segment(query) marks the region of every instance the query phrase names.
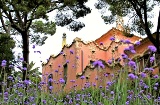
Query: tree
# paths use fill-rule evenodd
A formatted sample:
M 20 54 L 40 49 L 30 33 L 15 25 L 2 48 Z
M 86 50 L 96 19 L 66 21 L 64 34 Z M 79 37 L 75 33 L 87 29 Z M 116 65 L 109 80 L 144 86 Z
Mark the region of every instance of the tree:
M 52 35 L 55 33 L 56 29 L 55 22 L 52 22 L 48 20 L 47 12 L 48 13 L 49 13 L 55 10 L 57 10 L 56 23 L 57 25 L 62 26 L 69 25 L 71 30 L 76 31 L 80 29 L 85 25 L 80 22 L 76 22 L 75 20 L 86 15 L 88 13 L 90 13 L 90 9 L 83 4 L 89 0 L 10 0 L 0 0 L 0 13 L 2 28 L 7 32 L 11 32 L 11 35 L 20 35 L 22 39 L 22 43 L 23 55 L 24 60 L 23 67 L 27 67 L 27 66 L 29 62 L 29 42 L 34 43 L 40 45 L 44 44 L 44 42 L 47 38 L 48 35 Z M 25 80 L 27 72 L 28 71 L 23 71 L 23 80 Z M 7 29 L 6 27 L 10 25 L 12 29 Z M 66 13 L 64 15 L 62 11 Z
M 130 23 L 131 30 L 134 31 L 138 32 L 141 34 L 146 34 L 149 39 L 157 49 L 157 57 L 160 57 L 160 22 L 160 9 L 159 11 L 159 15 L 157 20 L 159 21 L 157 23 L 156 38 L 153 34 L 155 33 L 151 33 L 151 29 L 153 26 L 153 22 L 150 21 L 150 20 L 153 16 L 154 15 L 152 11 L 155 6 L 159 6 L 160 5 L 160 1 L 158 0 L 98 0 L 98 4 L 97 2 L 95 5 L 97 9 L 106 10 L 108 9 L 111 13 L 111 15 L 106 15 L 106 16 L 102 14 L 102 17 L 106 23 L 106 24 L 111 23 L 113 23 L 115 20 L 117 15 L 120 16 L 125 17 L 125 16 L 129 17 L 130 21 L 128 22 L 128 26 Z M 158 58 L 156 59 L 160 59 L 160 58 Z
M 6 76 L 10 76 L 12 72 L 11 66 L 13 63 L 14 58 L 14 54 L 13 54 L 12 50 L 15 46 L 15 42 L 14 41 L 9 34 L 0 34 L 0 62 L 2 65 L 2 61 L 4 60 L 8 61 L 7 62 L 4 70 L 4 66 L 3 68 L 1 64 L 0 71 L 0 83 L 2 83 L 4 76 L 4 75 Z M 1 90 L 2 84 L 1 86 L 0 84 L 0 92 Z M 9 83 L 10 82 L 7 82 L 7 87 Z

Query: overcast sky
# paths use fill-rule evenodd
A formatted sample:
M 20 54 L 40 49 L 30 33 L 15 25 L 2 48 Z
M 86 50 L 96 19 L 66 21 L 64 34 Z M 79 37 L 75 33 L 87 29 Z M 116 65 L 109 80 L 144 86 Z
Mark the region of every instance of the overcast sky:
M 34 54 L 34 50 L 33 51 L 30 45 L 30 61 L 32 61 L 36 62 L 35 68 L 36 67 L 41 67 L 41 65 L 40 61 L 46 62 L 46 59 L 50 57 L 50 55 L 54 54 L 55 55 L 59 53 L 62 47 L 62 37 L 63 33 L 66 33 L 67 37 L 67 44 L 71 44 L 74 38 L 78 37 L 85 41 L 90 41 L 94 40 L 98 38 L 105 33 L 111 29 L 111 28 L 116 26 L 116 24 L 115 23 L 111 25 L 106 25 L 102 19 L 101 18 L 100 12 L 98 12 L 98 10 L 94 8 L 94 4 L 96 0 L 89 0 L 91 1 L 86 4 L 88 5 L 92 8 L 92 12 L 83 18 L 80 19 L 81 21 L 85 23 L 85 28 L 77 32 L 74 32 L 70 31 L 65 27 L 57 27 L 57 29 L 55 35 L 52 36 L 47 39 L 44 45 L 39 47 L 38 46 L 34 49 L 40 51 L 41 51 L 41 54 L 35 53 Z M 49 16 L 50 20 L 54 19 L 55 13 L 54 11 L 53 13 L 49 14 Z M 157 14 L 159 9 L 160 8 L 157 8 Z M 128 22 L 126 21 L 124 19 L 124 22 Z M 157 18 L 156 19 L 157 21 Z

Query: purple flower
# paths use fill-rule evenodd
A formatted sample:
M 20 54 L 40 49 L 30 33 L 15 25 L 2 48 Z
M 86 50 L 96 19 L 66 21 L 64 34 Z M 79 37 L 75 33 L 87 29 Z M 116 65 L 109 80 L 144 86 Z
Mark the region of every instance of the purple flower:
M 66 63 L 69 63 L 69 60 L 66 60 Z
M 124 40 L 122 39 L 119 41 L 122 43 L 124 43 Z
M 74 83 L 76 81 L 74 80 L 70 80 L 70 82 Z
M 99 88 L 102 88 L 102 86 L 99 86 Z
M 148 49 L 152 52 L 156 52 L 157 50 L 155 46 L 150 45 L 149 47 L 148 45 Z
M 58 70 L 55 70 L 55 72 L 58 72 Z
M 136 45 L 140 45 L 141 44 L 140 41 L 138 41 L 134 44 Z
M 50 78 L 49 77 L 48 82 L 53 82 L 53 80 L 54 79 Z
M 76 59 L 79 59 L 79 56 L 76 56 Z
M 128 47 L 123 50 L 125 51 L 129 51 L 130 49 Z
M 155 82 L 155 86 L 158 86 L 160 84 L 156 83 Z
M 153 78 L 159 78 L 159 76 L 158 75 L 154 75 Z
M 84 76 L 79 77 L 83 80 L 84 78 L 85 80 L 85 76 Z
M 127 59 L 129 57 L 125 54 L 123 54 L 121 55 L 123 59 Z
M 13 77 L 12 76 L 8 76 L 9 81 L 10 80 L 13 80 Z
M 98 80 L 98 77 L 96 75 L 95 80 Z
M 142 72 L 141 74 L 140 74 L 142 78 L 145 78 L 146 76 L 146 74 Z
M 24 61 L 24 58 L 20 58 L 20 61 Z
M 112 82 L 108 81 L 107 84 L 109 86 L 113 85 L 112 84 Z
M 32 48 L 35 49 L 35 45 L 33 45 Z
M 22 69 L 26 71 L 28 69 L 25 67 Z
M 132 54 L 135 54 L 137 52 L 134 50 L 130 50 Z
M 134 61 L 130 61 L 129 60 L 128 65 L 134 69 L 135 71 L 136 67 L 136 63 Z
M 125 40 L 124 43 L 126 44 L 130 44 L 131 43 L 130 40 Z
M 132 73 L 131 73 L 127 76 L 131 79 L 135 79 L 137 77 Z
M 60 68 L 61 66 L 59 63 L 58 67 Z
M 151 56 L 153 57 L 150 57 L 150 61 L 152 64 L 155 60 L 155 57 Z
M 53 88 L 53 86 L 49 86 L 49 89 L 52 90 Z
M 41 51 L 37 51 L 37 53 L 41 54 Z
M 14 66 L 13 65 L 9 65 L 9 68 L 14 68 Z
M 126 105 L 129 105 L 129 101 L 126 101 Z
M 61 84 L 65 83 L 65 80 L 62 78 L 60 78 L 59 81 Z
M 103 45 L 103 42 L 100 42 L 100 45 Z
M 112 60 L 110 60 L 106 61 L 110 64 L 112 64 Z
M 60 53 L 61 54 L 63 54 L 62 50 Z
M 132 45 L 130 46 L 129 47 L 130 50 L 134 50 L 134 46 Z
M 154 90 L 157 90 L 157 87 L 154 87 Z
M 97 60 L 93 62 L 93 66 L 96 67 L 96 66 L 100 67 L 104 69 L 105 67 L 103 63 L 101 62 L 103 61 Z
M 24 82 L 27 86 L 28 85 L 32 82 L 29 80 L 24 80 Z
M 70 54 L 73 54 L 74 53 L 73 50 L 70 50 Z
M 109 92 L 113 95 L 114 93 L 114 91 Z
M 2 67 L 6 66 L 7 61 L 6 60 L 2 60 L 1 65 Z
M 110 38 L 111 41 L 115 41 L 115 37 L 113 36 L 111 37 Z
M 41 101 L 44 103 L 42 104 L 46 104 L 46 100 Z

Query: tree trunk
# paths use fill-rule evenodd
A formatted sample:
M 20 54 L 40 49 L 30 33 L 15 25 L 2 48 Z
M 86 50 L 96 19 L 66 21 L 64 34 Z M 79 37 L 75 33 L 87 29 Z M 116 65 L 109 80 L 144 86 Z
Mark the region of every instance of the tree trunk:
M 29 63 L 29 37 L 27 31 L 20 33 L 22 34 L 23 46 L 23 53 L 22 51 L 24 60 L 23 64 L 23 68 L 26 67 L 26 69 Z M 23 70 L 23 75 L 22 79 L 23 81 L 28 78 L 27 76 L 27 72 L 28 68 L 27 70 Z

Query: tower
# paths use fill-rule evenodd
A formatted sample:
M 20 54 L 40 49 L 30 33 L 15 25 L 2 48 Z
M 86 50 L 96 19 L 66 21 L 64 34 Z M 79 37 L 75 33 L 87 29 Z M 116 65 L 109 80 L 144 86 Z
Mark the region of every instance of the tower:
M 116 29 L 121 30 L 119 31 L 124 31 L 124 21 L 122 17 L 121 16 L 117 16 L 116 25 Z
M 63 33 L 62 40 L 62 49 L 66 44 L 66 33 Z

